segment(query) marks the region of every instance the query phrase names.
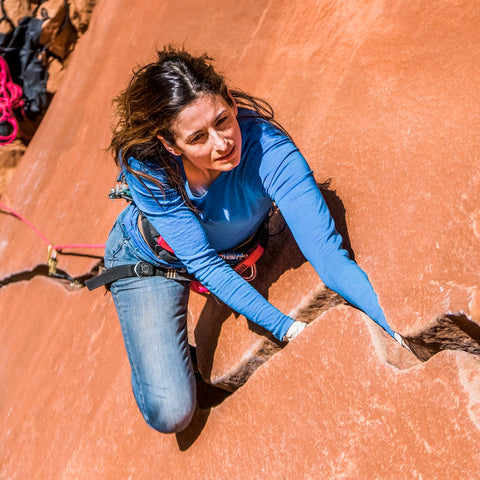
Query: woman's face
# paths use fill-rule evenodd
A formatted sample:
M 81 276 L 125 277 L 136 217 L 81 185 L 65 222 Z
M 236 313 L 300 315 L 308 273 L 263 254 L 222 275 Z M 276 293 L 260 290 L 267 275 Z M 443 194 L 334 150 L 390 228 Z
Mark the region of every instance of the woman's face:
M 236 116 L 237 112 L 237 105 L 231 106 L 219 95 L 211 95 L 207 94 L 200 97 L 181 111 L 172 126 L 172 130 L 176 145 L 169 145 L 161 136 L 160 139 L 168 151 L 176 155 L 181 155 L 184 163 L 188 163 L 200 170 L 228 171 L 240 164 L 241 150 L 241 133 Z

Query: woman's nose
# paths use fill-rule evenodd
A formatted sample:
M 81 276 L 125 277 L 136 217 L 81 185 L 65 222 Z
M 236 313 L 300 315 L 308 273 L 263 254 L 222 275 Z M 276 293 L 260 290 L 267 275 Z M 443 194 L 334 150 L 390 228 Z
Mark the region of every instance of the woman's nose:
M 221 152 L 227 149 L 227 142 L 224 136 L 215 130 L 211 135 L 214 149 Z

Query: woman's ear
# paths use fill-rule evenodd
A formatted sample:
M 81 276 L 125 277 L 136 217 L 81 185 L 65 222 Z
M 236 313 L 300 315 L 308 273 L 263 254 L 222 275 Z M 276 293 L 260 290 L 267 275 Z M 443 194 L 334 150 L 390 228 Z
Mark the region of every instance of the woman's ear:
M 181 151 L 176 148 L 168 143 L 164 137 L 160 135 L 157 135 L 157 137 L 161 142 L 165 148 L 168 152 L 174 155 L 179 156 L 181 155 Z

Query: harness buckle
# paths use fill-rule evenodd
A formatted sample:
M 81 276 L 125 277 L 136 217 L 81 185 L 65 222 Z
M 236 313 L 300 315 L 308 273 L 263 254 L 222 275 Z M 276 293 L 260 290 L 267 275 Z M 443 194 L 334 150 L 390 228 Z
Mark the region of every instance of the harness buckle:
M 155 272 L 154 269 L 155 267 L 149 263 L 144 261 L 138 261 L 134 268 L 134 273 L 135 273 L 137 277 L 146 277 L 153 276 Z

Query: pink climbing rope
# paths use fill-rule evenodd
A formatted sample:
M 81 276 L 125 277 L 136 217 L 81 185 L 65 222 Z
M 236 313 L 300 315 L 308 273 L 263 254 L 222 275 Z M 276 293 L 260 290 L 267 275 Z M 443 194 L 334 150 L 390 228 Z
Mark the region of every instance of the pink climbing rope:
M 24 103 L 22 99 L 23 92 L 21 87 L 13 83 L 8 65 L 4 58 L 0 56 L 0 123 L 8 123 L 12 128 L 12 132 L 7 135 L 0 135 L 0 144 L 9 144 L 16 138 L 18 131 L 18 123 L 13 113 L 13 109 L 22 107 Z
M 77 249 L 89 248 L 93 248 L 100 249 L 105 247 L 105 244 L 73 244 L 57 245 L 53 244 L 55 245 L 51 245 L 51 248 L 55 250 L 72 249 L 79 248 Z
M 42 239 L 47 245 L 51 245 L 51 243 L 47 237 L 36 227 L 24 217 L 6 205 L 1 202 L 0 203 L 0 209 L 14 216 L 20 220 L 24 223 L 35 232 L 38 237 Z
M 47 244 L 50 250 L 60 251 L 64 249 L 73 249 L 96 248 L 98 249 L 106 247 L 104 244 L 61 244 L 55 245 L 34 225 L 24 217 L 14 210 L 1 202 L 0 203 L 0 209 L 14 216 L 20 220 L 33 230 L 36 235 L 45 243 Z

